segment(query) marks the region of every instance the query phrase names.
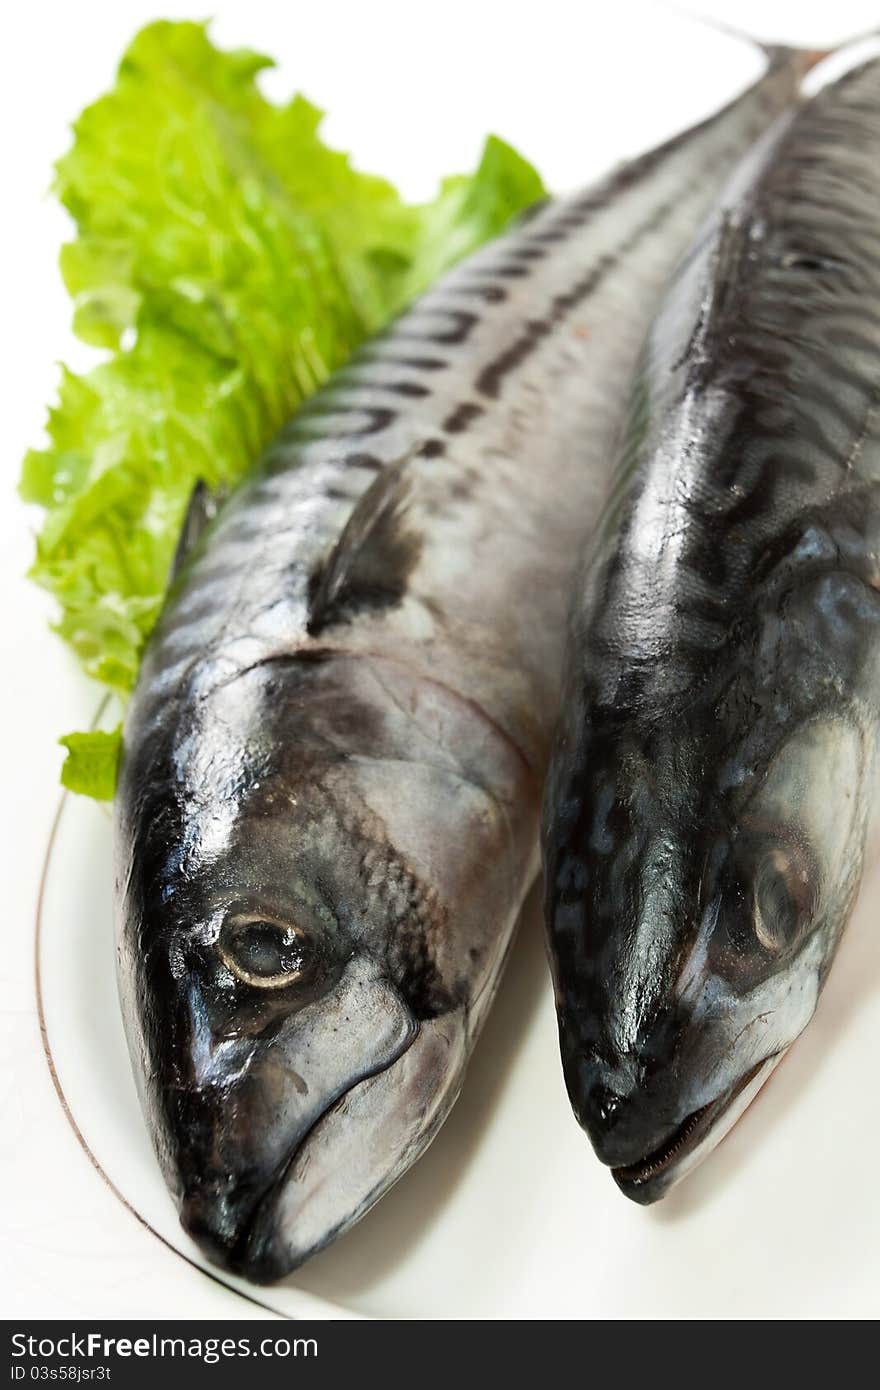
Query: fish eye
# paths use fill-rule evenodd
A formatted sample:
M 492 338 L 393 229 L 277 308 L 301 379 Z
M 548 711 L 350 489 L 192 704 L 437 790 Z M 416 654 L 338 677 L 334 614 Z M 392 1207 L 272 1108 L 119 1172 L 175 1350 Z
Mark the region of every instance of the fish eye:
M 747 977 L 756 968 L 778 960 L 798 943 L 814 919 L 818 897 L 817 876 L 814 858 L 799 836 L 785 834 L 777 826 L 771 834 L 762 828 L 742 834 L 735 853 L 721 871 L 716 887 L 719 915 L 713 950 L 722 973 L 737 975 L 744 971 Z
M 298 982 L 309 973 L 313 955 L 308 938 L 298 926 L 253 913 L 233 916 L 224 921 L 217 943 L 217 950 L 224 963 L 240 981 L 255 987 L 268 989 L 284 987 Z
M 777 847 L 764 854 L 756 866 L 753 883 L 752 924 L 755 935 L 760 945 L 771 954 L 778 954 L 797 938 L 811 919 L 816 905 L 812 874 L 806 857 L 795 849 Z

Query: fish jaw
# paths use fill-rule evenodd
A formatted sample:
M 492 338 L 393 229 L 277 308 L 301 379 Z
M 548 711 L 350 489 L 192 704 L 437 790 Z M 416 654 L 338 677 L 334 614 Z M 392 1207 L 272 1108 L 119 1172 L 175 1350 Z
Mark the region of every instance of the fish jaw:
M 356 1224 L 422 1154 L 434 1138 L 459 1093 L 469 1051 L 463 1015 L 422 1023 L 412 1043 L 393 1064 L 349 1090 L 328 1108 L 295 1151 L 283 1174 L 256 1210 L 245 1241 L 237 1249 L 235 1271 L 256 1283 L 271 1283 L 288 1274 Z
M 392 1068 L 418 1037 L 419 1025 L 384 970 L 368 956 L 353 956 L 330 993 L 259 1038 L 219 1038 L 210 1030 L 207 1007 L 196 981 L 187 982 L 176 1026 L 177 1044 L 167 1072 L 150 1083 L 158 1151 L 169 1187 L 178 1202 L 182 1226 L 214 1263 L 244 1275 L 265 1265 L 273 1237 L 271 1217 L 276 1197 L 297 1154 L 325 1113 L 367 1077 Z
M 731 1130 L 785 1054 L 785 1050 L 760 1062 L 718 1097 L 690 1115 L 663 1143 L 639 1162 L 625 1166 L 611 1167 L 612 1176 L 623 1194 L 639 1205 L 652 1205 L 663 1197 L 705 1159 Z

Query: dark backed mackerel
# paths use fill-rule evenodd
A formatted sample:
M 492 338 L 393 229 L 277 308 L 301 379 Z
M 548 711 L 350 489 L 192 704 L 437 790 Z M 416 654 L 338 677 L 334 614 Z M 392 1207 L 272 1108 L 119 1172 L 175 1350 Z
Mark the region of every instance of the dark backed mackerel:
M 134 1064 L 158 1153 L 186 1227 L 214 1260 L 258 1279 L 277 1278 L 358 1218 L 427 1146 L 457 1094 L 467 1058 L 493 994 L 522 900 L 536 871 L 540 793 L 559 690 L 566 602 L 573 566 L 606 480 L 629 379 L 659 290 L 731 163 L 793 98 L 805 59 L 777 52 L 764 78 L 720 115 L 621 169 L 592 191 L 552 205 L 453 273 L 351 362 L 291 423 L 211 528 L 174 587 L 147 653 L 128 715 L 116 812 L 121 994 Z
M 560 731 L 547 785 L 545 819 L 548 922 L 566 1079 L 575 1111 L 628 1196 L 654 1201 L 716 1144 L 811 1016 L 852 905 L 877 820 L 880 710 L 880 61 L 854 70 L 773 129 L 740 171 L 726 199 L 670 285 L 637 376 L 630 430 L 599 550 L 578 589 Z

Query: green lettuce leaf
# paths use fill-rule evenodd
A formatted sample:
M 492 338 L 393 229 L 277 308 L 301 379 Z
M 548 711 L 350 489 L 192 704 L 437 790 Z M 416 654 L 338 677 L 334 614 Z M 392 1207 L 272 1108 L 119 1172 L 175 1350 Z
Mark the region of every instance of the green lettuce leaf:
M 46 509 L 31 576 L 53 593 L 61 609 L 57 628 L 90 675 L 124 697 L 136 678 L 141 651 L 158 614 L 184 511 L 194 483 L 233 487 L 291 413 L 353 350 L 457 259 L 503 229 L 510 218 L 544 194 L 536 171 L 501 140 L 490 136 L 475 174 L 447 179 L 433 203 L 407 206 L 387 181 L 355 171 L 346 155 L 326 147 L 319 134 L 321 113 L 300 95 L 280 107 L 264 98 L 255 79 L 271 60 L 247 50 L 222 51 L 213 46 L 203 24 L 158 22 L 140 31 L 123 57 L 114 87 L 75 122 L 73 146 L 57 165 L 56 192 L 76 224 L 76 239 L 63 248 L 61 263 L 79 337 L 106 351 L 105 359 L 84 376 L 65 371 L 48 422 L 49 446 L 26 456 L 20 485 L 21 497 Z M 65 785 L 94 796 L 105 794 L 112 764 L 102 740 L 77 734 L 65 772 Z
M 66 788 L 99 800 L 112 800 L 115 790 L 118 763 L 121 749 L 121 725 L 109 732 L 98 730 L 71 734 L 60 738 L 59 743 L 67 749 L 67 756 L 62 767 L 61 779 Z

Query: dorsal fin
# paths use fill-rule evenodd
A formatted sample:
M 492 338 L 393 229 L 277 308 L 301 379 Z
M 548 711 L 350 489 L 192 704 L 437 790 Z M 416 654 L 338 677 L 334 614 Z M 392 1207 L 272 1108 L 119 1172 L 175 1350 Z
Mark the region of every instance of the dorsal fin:
M 210 523 L 214 519 L 226 497 L 226 491 L 210 489 L 204 480 L 200 479 L 194 485 L 186 508 L 169 574 L 169 581 L 175 580 L 182 568 Z
M 687 367 L 687 376 L 691 386 L 702 385 L 713 362 L 712 347 L 725 333 L 725 324 L 736 304 L 739 288 L 737 276 L 743 254 L 745 237 L 742 225 L 734 209 L 725 209 L 721 214 L 708 267 L 706 295 L 685 350 L 675 367 Z
M 313 575 L 310 583 L 308 632 L 313 636 L 360 608 L 377 608 L 396 605 L 405 594 L 408 579 L 421 551 L 421 536 L 405 524 L 410 488 L 405 469 L 412 456 L 408 455 L 388 465 L 360 498 L 336 543 L 324 562 Z

